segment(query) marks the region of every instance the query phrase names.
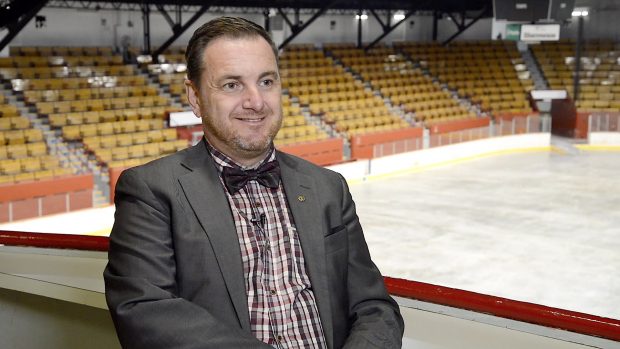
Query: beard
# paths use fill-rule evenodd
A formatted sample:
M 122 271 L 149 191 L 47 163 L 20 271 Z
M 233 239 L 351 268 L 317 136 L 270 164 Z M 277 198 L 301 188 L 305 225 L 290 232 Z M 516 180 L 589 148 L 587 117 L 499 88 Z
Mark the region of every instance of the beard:
M 271 122 L 267 125 L 265 130 L 258 135 L 249 136 L 241 134 L 240 130 L 233 127 L 220 118 L 214 118 L 205 113 L 206 117 L 203 117 L 203 127 L 206 134 L 210 134 L 232 150 L 244 154 L 253 155 L 265 152 L 270 148 L 272 142 L 280 128 L 282 123 L 281 108 L 280 113 L 276 114 L 271 110 L 261 113 L 237 113 L 230 116 L 234 118 L 265 118 L 272 117 Z

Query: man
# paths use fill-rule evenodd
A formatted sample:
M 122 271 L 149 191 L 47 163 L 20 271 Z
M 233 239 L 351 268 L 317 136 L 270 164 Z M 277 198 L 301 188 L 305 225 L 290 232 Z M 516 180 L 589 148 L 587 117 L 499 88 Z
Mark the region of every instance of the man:
M 104 273 L 107 300 L 122 346 L 130 348 L 401 348 L 403 322 L 396 304 L 386 292 L 381 275 L 371 260 L 346 182 L 339 174 L 275 150 L 272 142 L 282 122 L 281 89 L 275 44 L 260 26 L 240 18 L 223 17 L 207 23 L 198 29 L 189 42 L 186 55 L 188 66 L 187 94 L 194 113 L 203 120 L 205 139 L 196 146 L 123 173 L 116 187 L 116 217 L 110 240 L 109 263 Z

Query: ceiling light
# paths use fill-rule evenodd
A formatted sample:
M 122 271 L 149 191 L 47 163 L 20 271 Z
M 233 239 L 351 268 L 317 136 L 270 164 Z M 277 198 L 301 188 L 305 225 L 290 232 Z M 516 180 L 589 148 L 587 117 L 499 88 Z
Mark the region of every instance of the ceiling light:
M 587 8 L 577 8 L 577 7 L 573 9 L 572 14 L 573 17 L 585 17 L 589 15 L 589 9 Z

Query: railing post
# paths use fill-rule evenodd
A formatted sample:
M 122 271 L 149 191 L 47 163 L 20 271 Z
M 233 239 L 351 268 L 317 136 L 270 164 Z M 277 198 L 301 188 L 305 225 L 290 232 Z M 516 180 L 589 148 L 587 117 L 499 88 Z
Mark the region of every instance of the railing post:
M 588 117 L 588 132 L 587 136 L 588 142 L 589 144 L 591 141 L 591 135 L 593 124 L 593 116 L 591 113 Z
M 531 119 L 529 114 L 527 117 L 526 115 L 526 134 L 529 134 L 530 132 L 530 125 Z
M 605 114 L 606 125 L 605 129 L 606 131 L 610 131 L 610 114 L 608 113 Z

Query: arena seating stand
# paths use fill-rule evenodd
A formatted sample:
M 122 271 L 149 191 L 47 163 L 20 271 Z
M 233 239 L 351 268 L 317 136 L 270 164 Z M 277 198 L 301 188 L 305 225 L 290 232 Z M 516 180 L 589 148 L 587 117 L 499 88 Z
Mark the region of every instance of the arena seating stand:
M 364 86 L 363 82 L 356 78 L 341 65 L 337 65 L 334 59 L 312 45 L 300 46 L 295 51 L 291 51 L 281 64 L 286 88 L 291 96 L 297 98 L 302 106 L 307 108 L 312 116 L 319 119 L 325 124 L 329 126 L 343 137 L 348 138 L 358 133 L 378 131 L 388 129 L 391 124 L 401 121 L 407 125 L 405 121 L 397 118 L 392 118 L 381 97 L 374 95 L 372 91 Z M 323 48 L 330 54 L 328 44 Z
M 181 109 L 172 106 L 168 98 L 160 95 L 158 86 L 150 83 L 145 75 L 141 75 L 136 65 L 123 64 L 122 57 L 112 54 L 111 49 L 95 48 L 74 48 L 70 51 L 52 52 L 56 55 L 64 52 L 66 56 L 41 57 L 37 55 L 51 48 L 22 48 L 13 50 L 20 56 L 9 57 L 13 63 L 20 62 L 18 67 L 2 71 L 4 78 L 13 78 L 12 85 L 15 92 L 21 94 L 26 105 L 34 107 L 39 116 L 47 118 L 52 129 L 61 130 L 63 139 L 68 142 L 83 142 L 86 151 L 92 153 L 100 164 L 108 167 L 133 166 L 186 147 L 187 141 L 177 140 L 175 129 L 164 129 L 166 113 Z M 32 64 L 28 68 L 24 61 Z
M 403 55 L 388 47 L 383 47 L 371 50 L 363 55 L 361 50 L 356 50 L 357 57 L 346 57 L 342 60 L 362 76 L 364 80 L 369 82 L 374 89 L 378 89 L 384 97 L 388 97 L 393 105 L 401 107 L 405 113 L 413 113 L 415 122 L 429 126 L 435 123 L 471 118 L 475 118 L 476 114 L 460 104 L 458 100 L 452 97 L 449 91 L 441 87 L 439 83 L 433 81 L 432 77 L 426 74 Z
M 29 119 L 21 115 L 16 106 L 8 104 L 5 96 L 0 94 L 0 184 L 37 180 L 50 178 L 71 173 L 71 169 L 61 168 L 59 159 L 49 154 L 47 146 L 44 140 L 42 131 L 33 127 Z
M 481 112 L 491 116 L 509 113 L 528 113 L 533 111 L 526 95 L 533 87 L 533 83 L 514 42 L 494 41 L 465 41 L 452 43 L 446 47 L 434 42 L 428 43 L 419 43 L 403 42 L 394 44 L 439 81 L 446 84 L 450 90 L 457 92 L 459 97 L 467 99 L 479 107 Z
M 581 112 L 620 112 L 620 66 L 617 61 L 620 57 L 620 46 L 609 40 L 590 40 L 585 43 L 581 59 L 581 72 L 579 78 L 579 95 L 576 104 L 577 110 Z M 545 42 L 531 47 L 550 87 L 554 89 L 567 90 L 570 96 L 574 96 L 573 90 L 575 62 L 575 42 L 570 40 L 561 40 L 557 42 Z

